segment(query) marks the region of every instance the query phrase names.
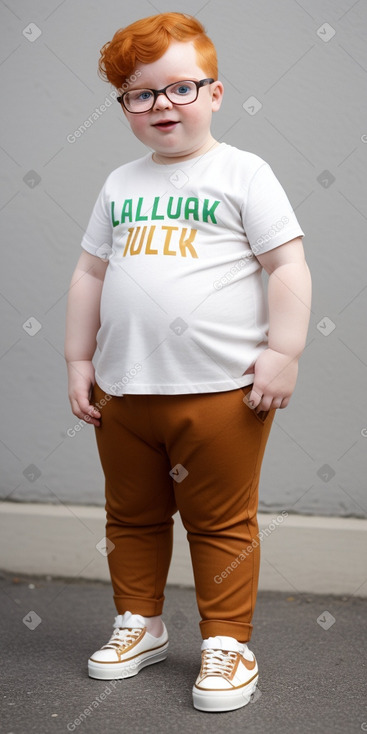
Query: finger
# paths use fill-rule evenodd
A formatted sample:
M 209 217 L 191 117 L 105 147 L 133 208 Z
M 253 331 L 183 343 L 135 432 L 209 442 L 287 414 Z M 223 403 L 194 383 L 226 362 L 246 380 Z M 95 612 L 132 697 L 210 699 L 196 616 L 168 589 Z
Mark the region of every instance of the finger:
M 265 411 L 269 411 L 271 406 L 271 400 L 269 403 L 269 399 L 265 399 L 263 398 L 255 410 L 256 414 L 257 413 Z
M 87 423 L 96 426 L 100 426 L 100 422 L 101 414 L 94 406 L 89 406 L 88 411 L 89 412 L 86 412 L 82 411 L 82 419 Z
M 270 407 L 272 409 L 278 409 L 282 407 L 283 398 L 280 397 L 280 398 L 273 399 L 273 400 Z
M 262 400 L 260 405 L 258 407 L 257 412 L 262 411 L 267 411 L 284 407 L 286 407 L 284 404 L 284 399 L 281 397 L 264 396 Z
M 288 397 L 283 398 L 279 397 L 281 398 L 274 398 L 271 404 L 269 409 L 282 409 L 286 407 L 287 407 L 290 398 Z
M 258 388 L 257 390 L 255 386 L 254 385 L 251 391 L 248 395 L 248 404 L 250 408 L 255 409 L 260 405 L 262 398 L 262 394 Z
M 283 399 L 281 405 L 279 406 L 281 410 L 287 407 L 289 403 L 290 399 L 290 397 L 288 397 Z
M 99 410 L 94 406 L 90 403 L 88 398 L 79 398 L 78 401 L 80 409 L 84 412 L 85 415 L 97 418 L 101 416 L 101 414 Z
M 262 394 L 261 398 L 256 407 L 255 412 L 257 413 L 270 410 L 270 409 L 272 402 L 272 396 L 268 396 L 264 394 Z
M 87 403 L 87 410 L 82 410 L 82 406 L 80 404 L 77 399 L 73 398 L 70 401 L 73 414 L 80 419 L 81 419 L 88 423 L 98 426 L 100 425 L 100 421 L 101 413 L 96 409 L 92 406 Z

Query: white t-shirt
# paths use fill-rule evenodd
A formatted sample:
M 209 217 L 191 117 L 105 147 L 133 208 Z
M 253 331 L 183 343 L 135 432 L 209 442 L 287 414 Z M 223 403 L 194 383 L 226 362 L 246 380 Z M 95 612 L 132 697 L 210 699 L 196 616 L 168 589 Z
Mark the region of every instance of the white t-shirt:
M 304 236 L 284 190 L 267 163 L 256 155 L 222 143 L 203 155 L 183 162 L 164 165 L 153 162 L 151 154 L 117 168 L 108 176 L 99 194 L 81 245 L 89 253 L 109 260 L 101 297 L 101 325 L 97 335 L 96 382 L 108 394 L 184 394 L 228 391 L 253 383 L 253 370 L 244 375 L 267 345 L 268 327 L 267 301 L 263 287 L 260 264 L 256 256 L 299 236 Z

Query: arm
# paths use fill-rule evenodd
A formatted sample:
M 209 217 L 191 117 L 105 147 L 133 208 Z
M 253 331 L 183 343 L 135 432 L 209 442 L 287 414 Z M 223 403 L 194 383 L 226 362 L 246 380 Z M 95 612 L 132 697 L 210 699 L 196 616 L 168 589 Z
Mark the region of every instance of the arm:
M 66 318 L 65 345 L 64 353 L 67 365 L 69 386 L 68 391 L 73 414 L 96 425 L 100 425 L 100 413 L 89 402 L 90 390 L 95 381 L 92 360 L 96 347 L 96 337 L 100 324 L 100 301 L 104 278 L 109 263 L 83 250 L 73 274 L 69 290 Z
M 255 364 L 254 370 L 255 374 L 253 388 L 249 397 L 256 411 L 276 408 L 285 408 L 288 404 L 295 387 L 298 371 L 298 361 L 305 346 L 310 315 L 311 293 L 311 277 L 304 255 L 302 239 L 297 238 L 257 257 L 259 261 L 269 275 L 268 291 L 269 329 L 268 348 L 261 353 Z

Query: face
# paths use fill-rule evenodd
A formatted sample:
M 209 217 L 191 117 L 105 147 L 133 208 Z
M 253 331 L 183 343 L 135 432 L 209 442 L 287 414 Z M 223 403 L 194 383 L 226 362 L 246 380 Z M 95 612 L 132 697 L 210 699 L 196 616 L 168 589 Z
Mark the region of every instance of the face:
M 210 132 L 212 113 L 220 108 L 223 92 L 223 85 L 217 81 L 199 89 L 197 101 L 187 105 L 175 105 L 162 94 L 158 96 L 153 109 L 145 113 L 131 114 L 123 108 L 132 130 L 136 137 L 155 152 L 154 159 L 160 163 L 172 163 L 202 154 L 216 143 Z M 195 48 L 192 42 L 173 42 L 161 58 L 150 64 L 138 64 L 142 76 L 128 89 L 146 88 L 161 89 L 174 82 L 186 80 L 201 81 L 209 76 L 198 65 Z

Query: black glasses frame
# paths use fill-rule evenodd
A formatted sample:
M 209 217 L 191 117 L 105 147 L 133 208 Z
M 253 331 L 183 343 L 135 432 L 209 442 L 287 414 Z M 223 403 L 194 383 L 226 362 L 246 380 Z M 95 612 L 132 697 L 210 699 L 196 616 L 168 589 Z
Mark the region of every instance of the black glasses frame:
M 142 88 L 142 91 L 146 90 L 152 92 L 154 96 L 152 104 L 149 108 L 143 111 L 135 112 L 129 110 L 124 101 L 125 96 L 129 94 L 129 90 L 125 92 L 120 96 L 116 98 L 116 101 L 124 106 L 125 109 L 131 114 L 143 114 L 151 110 L 154 106 L 159 95 L 164 94 L 167 98 L 172 104 L 183 105 L 187 105 L 192 103 L 196 101 L 199 93 L 199 89 L 205 85 L 213 83 L 215 80 L 211 78 L 207 78 L 200 81 L 190 80 L 184 80 L 177 82 L 172 83 L 166 86 L 165 88 L 158 90 L 146 88 Z M 187 82 L 188 81 L 195 84 L 197 90 L 195 99 L 194 99 L 189 102 L 172 102 L 166 94 L 166 90 L 181 83 Z M 132 91 L 138 91 L 137 89 Z

